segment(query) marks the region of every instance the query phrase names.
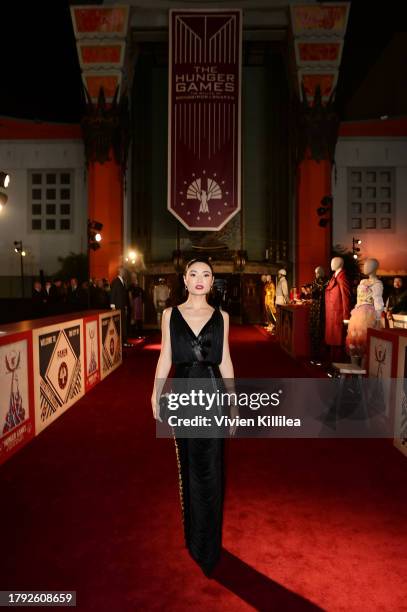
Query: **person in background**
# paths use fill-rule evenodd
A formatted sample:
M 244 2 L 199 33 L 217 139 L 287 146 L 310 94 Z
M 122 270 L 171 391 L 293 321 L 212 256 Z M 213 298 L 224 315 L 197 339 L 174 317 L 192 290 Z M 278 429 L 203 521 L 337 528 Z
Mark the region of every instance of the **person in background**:
M 138 278 L 136 273 L 131 273 L 131 282 L 129 286 L 130 319 L 130 325 L 137 338 L 141 338 L 143 329 L 143 304 L 145 297 L 144 291 L 138 283 Z
M 78 283 L 78 279 L 74 277 L 70 279 L 67 297 L 67 302 L 69 311 L 79 310 L 79 298 L 80 296 Z
M 108 293 L 105 289 L 103 279 L 95 279 L 91 292 L 91 304 L 92 308 L 99 309 L 109 309 L 110 306 L 109 301 L 109 297 Z
M 403 279 L 400 277 L 395 277 L 393 281 L 393 288 L 386 301 L 386 311 L 392 310 L 393 308 L 397 306 L 399 302 L 401 297 L 406 291 L 403 287 Z
M 389 321 L 393 321 L 393 314 L 400 314 L 407 315 L 407 290 L 403 286 L 403 279 L 400 277 L 395 277 L 393 283 L 393 291 L 389 296 L 386 302 L 386 314 Z
M 53 292 L 54 306 L 54 310 L 56 314 L 60 314 L 66 311 L 66 299 L 67 295 L 63 284 L 61 278 L 55 278 L 53 284 Z
M 47 298 L 44 290 L 39 280 L 35 280 L 33 287 L 31 304 L 32 308 L 32 314 L 33 318 L 40 318 L 45 316 L 46 312 Z
M 89 295 L 90 290 L 89 281 L 82 281 L 78 290 L 77 289 L 78 295 L 77 293 L 78 303 L 78 310 L 85 310 L 89 308 L 90 304 L 90 293 Z
M 128 290 L 125 279 L 125 269 L 121 265 L 118 269 L 117 275 L 111 283 L 110 302 L 110 307 L 113 309 L 117 309 L 121 311 L 121 319 L 122 341 L 123 346 L 132 346 L 127 343 L 127 313 L 129 306 L 129 299 Z

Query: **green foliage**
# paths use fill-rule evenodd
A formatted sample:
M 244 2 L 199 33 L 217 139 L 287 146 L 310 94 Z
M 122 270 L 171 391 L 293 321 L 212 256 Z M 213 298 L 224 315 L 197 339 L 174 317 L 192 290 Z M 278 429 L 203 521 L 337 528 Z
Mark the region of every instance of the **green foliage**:
M 61 263 L 61 267 L 55 276 L 59 277 L 63 280 L 68 280 L 73 277 L 77 278 L 80 283 L 88 279 L 88 259 L 87 254 L 70 252 L 69 256 L 63 257 L 58 257 L 58 261 Z

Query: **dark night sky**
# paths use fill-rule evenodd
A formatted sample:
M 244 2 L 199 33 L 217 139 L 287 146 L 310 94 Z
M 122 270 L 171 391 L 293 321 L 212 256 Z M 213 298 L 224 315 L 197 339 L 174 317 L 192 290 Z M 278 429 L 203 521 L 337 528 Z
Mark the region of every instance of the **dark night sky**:
M 49 3 L 33 2 L 24 4 L 8 3 L 2 9 L 2 30 L 0 41 L 2 64 L 2 81 L 0 100 L 0 115 L 66 122 L 78 122 L 81 114 L 82 100 L 80 72 L 69 10 L 69 2 L 65 0 L 55 0 Z M 389 0 L 385 4 L 359 0 L 353 0 L 345 43 L 337 95 L 337 101 L 340 112 L 382 50 L 403 22 L 402 15 L 405 3 Z

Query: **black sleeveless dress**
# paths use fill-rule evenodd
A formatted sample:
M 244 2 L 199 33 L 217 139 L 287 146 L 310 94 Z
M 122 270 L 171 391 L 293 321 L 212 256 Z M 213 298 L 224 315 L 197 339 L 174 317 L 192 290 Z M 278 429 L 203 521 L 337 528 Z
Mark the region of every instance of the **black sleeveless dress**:
M 180 494 L 185 542 L 191 556 L 199 565 L 205 574 L 209 574 L 218 561 L 221 552 L 224 491 L 224 441 L 223 437 L 211 438 L 182 438 L 173 433 L 178 465 Z M 195 379 L 213 378 L 219 380 L 219 388 L 222 388 L 219 366 L 222 360 L 224 331 L 223 316 L 219 310 L 215 309 L 211 317 L 197 336 L 188 325 L 178 308 L 173 307 L 170 319 L 170 330 L 172 353 L 172 361 L 175 366 L 174 378 Z

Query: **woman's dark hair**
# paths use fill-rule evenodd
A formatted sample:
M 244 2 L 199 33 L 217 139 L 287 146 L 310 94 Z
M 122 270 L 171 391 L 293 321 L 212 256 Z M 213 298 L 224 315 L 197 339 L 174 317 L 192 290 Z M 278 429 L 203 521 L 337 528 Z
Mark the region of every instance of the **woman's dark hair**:
M 195 263 L 205 263 L 210 269 L 212 273 L 212 275 L 214 275 L 214 271 L 211 263 L 204 257 L 198 257 L 190 260 L 186 263 L 184 271 L 185 276 L 187 272 L 191 265 Z

